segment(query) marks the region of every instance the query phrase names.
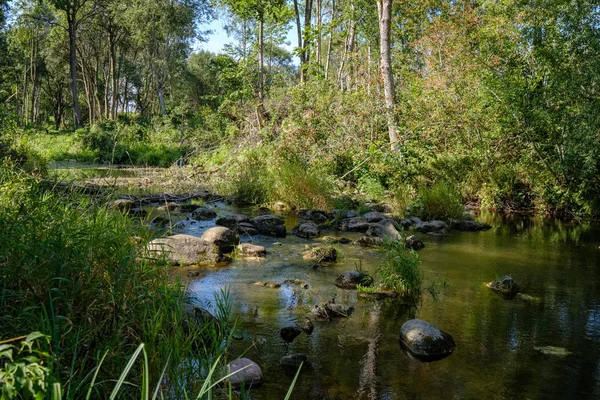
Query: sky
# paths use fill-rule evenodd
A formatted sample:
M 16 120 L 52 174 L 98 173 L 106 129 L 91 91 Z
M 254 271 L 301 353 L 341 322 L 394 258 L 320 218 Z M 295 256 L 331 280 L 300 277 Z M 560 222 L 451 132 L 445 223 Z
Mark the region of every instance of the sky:
M 215 53 L 223 53 L 223 47 L 227 44 L 233 43 L 233 38 L 229 38 L 226 32 L 223 28 L 223 22 L 217 19 L 209 24 L 202 27 L 203 30 L 212 30 L 211 34 L 207 36 L 208 40 L 205 42 L 196 42 L 193 47 L 193 51 L 206 50 Z M 288 51 L 292 52 L 297 44 L 297 39 L 294 33 L 294 29 L 290 29 L 288 32 L 286 41 L 288 44 L 284 46 Z M 295 65 L 299 65 L 299 61 L 298 57 L 293 57 L 294 63 Z

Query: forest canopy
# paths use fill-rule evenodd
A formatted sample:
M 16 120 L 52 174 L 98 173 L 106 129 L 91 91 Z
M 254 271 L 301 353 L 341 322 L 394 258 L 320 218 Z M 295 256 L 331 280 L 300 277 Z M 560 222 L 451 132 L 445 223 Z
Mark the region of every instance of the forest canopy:
M 593 1 L 534 0 L 397 2 L 350 0 L 262 0 L 187 0 L 118 2 L 110 0 L 1 1 L 3 27 L 0 42 L 0 122 L 3 136 L 17 142 L 25 137 L 34 145 L 45 133 L 80 145 L 78 151 L 50 151 L 49 159 L 64 157 L 82 160 L 167 165 L 179 159 L 205 170 L 228 164 L 224 171 L 230 181 L 238 180 L 257 155 L 270 155 L 260 168 L 275 169 L 286 161 L 313 170 L 333 181 L 342 179 L 376 193 L 417 192 L 421 187 L 449 181 L 459 188 L 464 201 L 498 209 L 546 211 L 566 215 L 596 216 L 599 212 L 600 126 L 599 94 L 600 48 L 600 7 Z M 233 41 L 221 54 L 191 50 L 207 36 L 206 25 L 219 17 Z M 290 30 L 298 37 L 293 55 L 283 45 Z M 254 193 L 256 201 L 270 200 Z

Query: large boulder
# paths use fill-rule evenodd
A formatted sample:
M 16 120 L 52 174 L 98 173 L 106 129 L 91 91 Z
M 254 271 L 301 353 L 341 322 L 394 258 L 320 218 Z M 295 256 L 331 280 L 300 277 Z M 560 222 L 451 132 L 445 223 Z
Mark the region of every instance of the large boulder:
M 197 208 L 193 211 L 191 216 L 193 219 L 200 220 L 209 220 L 217 217 L 217 215 L 215 211 L 207 207 L 203 206 Z
M 406 322 L 402 325 L 400 332 L 400 342 L 403 347 L 411 353 L 414 357 L 423 361 L 432 361 L 439 360 L 448 356 L 456 349 L 456 345 L 453 339 L 450 335 L 429 323 L 422 320 L 414 319 Z
M 278 216 L 272 215 L 264 215 L 258 216 L 252 219 L 252 223 L 258 230 L 262 234 L 270 236 L 279 237 L 286 237 L 286 229 L 284 225 L 284 220 Z
M 369 228 L 369 224 L 364 218 L 360 217 L 356 217 L 354 218 L 344 219 L 340 221 L 338 225 L 338 229 L 342 231 L 355 232 L 366 232 Z
M 352 271 L 347 271 L 338 276 L 335 281 L 335 285 L 343 289 L 355 289 L 359 284 L 364 287 L 367 287 L 372 285 L 374 281 L 372 277 L 361 271 L 356 270 Z
M 216 225 L 224 226 L 233 229 L 242 223 L 250 223 L 250 219 L 248 216 L 237 214 L 233 214 L 227 215 L 221 217 L 216 220 Z
M 483 231 L 488 230 L 492 228 L 492 226 L 488 224 L 474 221 L 470 220 L 452 220 L 450 226 L 451 228 L 458 231 Z
M 376 223 L 370 223 L 367 232 L 367 236 L 372 236 L 384 239 L 397 240 L 401 240 L 402 237 L 396 226 L 396 224 L 390 220 L 386 219 Z
M 205 262 L 218 262 L 229 260 L 220 250 L 220 248 L 216 245 L 194 236 L 179 234 L 163 238 L 155 239 L 148 244 L 147 248 L 150 252 L 154 252 L 158 254 L 164 254 L 171 263 L 179 265 L 188 265 L 199 264 Z
M 519 293 L 520 289 L 519 285 L 515 282 L 513 278 L 507 275 L 487 284 L 488 287 L 498 294 L 507 299 L 511 300 Z
M 296 236 L 307 239 L 312 239 L 317 237 L 321 234 L 319 228 L 314 222 L 307 222 L 301 224 L 293 229 L 292 231 Z
M 230 229 L 225 227 L 218 226 L 209 229 L 202 234 L 201 239 L 210 244 L 216 245 L 221 253 L 227 253 L 232 252 L 237 244 L 239 244 L 239 238 L 237 234 Z
M 247 389 L 258 386 L 262 383 L 263 377 L 261 368 L 251 360 L 246 358 L 240 358 L 228 364 L 223 374 L 223 377 L 233 374 L 225 380 L 225 383 L 231 384 L 234 389 L 238 389 L 243 386 Z
M 301 210 L 298 215 L 301 219 L 312 221 L 319 223 L 325 223 L 329 218 L 327 212 L 319 210 Z
M 448 226 L 444 221 L 435 220 L 429 221 L 416 226 L 417 231 L 424 233 L 445 234 Z

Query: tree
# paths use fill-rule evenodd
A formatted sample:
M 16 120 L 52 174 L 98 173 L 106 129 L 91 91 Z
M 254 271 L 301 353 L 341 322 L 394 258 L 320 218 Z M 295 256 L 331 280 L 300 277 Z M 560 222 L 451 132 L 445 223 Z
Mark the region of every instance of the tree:
M 73 115 L 74 128 L 78 128 L 82 125 L 78 94 L 77 67 L 77 31 L 81 22 L 95 12 L 95 8 L 92 4 L 92 8 L 82 15 L 81 11 L 90 0 L 49 0 L 58 10 L 62 11 L 67 22 L 67 28 L 69 39 L 69 59 L 70 81 L 72 99 Z
M 258 25 L 257 41 L 258 45 L 258 78 L 257 93 L 259 101 L 262 102 L 264 97 L 264 25 L 267 18 L 279 19 L 283 16 L 287 16 L 285 9 L 285 0 L 224 0 L 225 7 L 226 5 L 234 15 L 243 20 L 253 20 L 257 21 Z
M 384 89 L 387 121 L 390 141 L 392 150 L 397 150 L 398 137 L 395 118 L 395 99 L 394 84 L 392 72 L 391 51 L 391 28 L 392 0 L 377 0 L 379 21 L 380 41 L 380 68 Z

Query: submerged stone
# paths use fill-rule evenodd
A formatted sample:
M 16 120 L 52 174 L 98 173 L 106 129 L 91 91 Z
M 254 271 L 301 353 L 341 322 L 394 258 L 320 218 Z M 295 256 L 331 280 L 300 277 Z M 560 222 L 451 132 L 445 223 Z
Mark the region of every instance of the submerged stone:
M 284 368 L 293 368 L 297 369 L 300 365 L 304 363 L 305 365 L 308 360 L 308 357 L 304 354 L 291 354 L 293 355 L 288 355 L 281 358 L 280 361 L 280 365 Z
M 453 339 L 450 335 L 431 324 L 422 320 L 415 319 L 405 322 L 402 326 L 400 332 L 400 344 L 416 358 L 423 361 L 432 361 L 439 360 L 448 356 L 456 349 L 456 345 Z
M 379 237 L 365 236 L 361 236 L 361 237 L 354 241 L 353 243 L 357 245 L 369 247 L 380 247 L 384 245 L 384 241 L 383 239 Z
M 337 251 L 334 247 L 330 246 L 315 246 L 317 247 L 309 248 L 304 255 L 304 259 L 314 261 L 318 264 L 322 262 L 335 262 L 337 259 Z

